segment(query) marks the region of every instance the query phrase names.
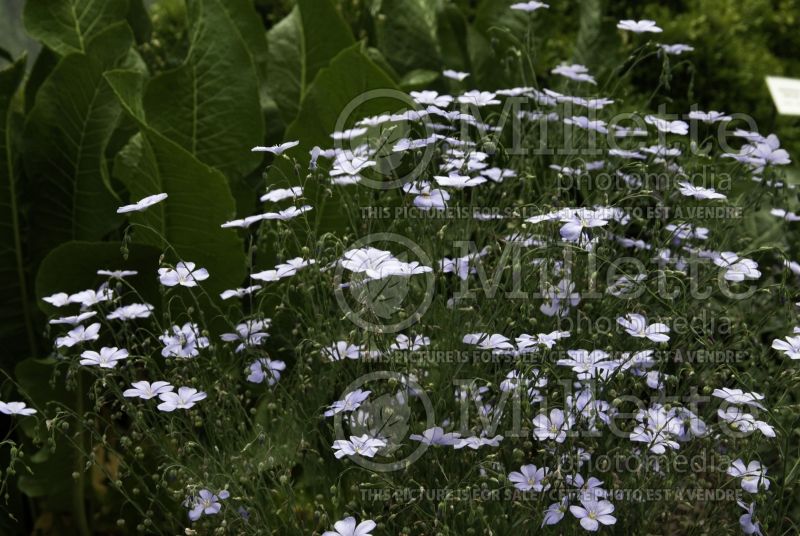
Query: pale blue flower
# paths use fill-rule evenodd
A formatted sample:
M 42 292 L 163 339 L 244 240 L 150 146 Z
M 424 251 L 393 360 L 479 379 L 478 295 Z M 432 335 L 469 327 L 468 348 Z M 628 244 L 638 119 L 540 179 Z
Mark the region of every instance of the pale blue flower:
M 154 205 L 162 201 L 168 197 L 168 194 L 164 193 L 160 193 L 154 195 L 148 196 L 132 204 L 126 205 L 118 208 L 117 213 L 141 212 Z

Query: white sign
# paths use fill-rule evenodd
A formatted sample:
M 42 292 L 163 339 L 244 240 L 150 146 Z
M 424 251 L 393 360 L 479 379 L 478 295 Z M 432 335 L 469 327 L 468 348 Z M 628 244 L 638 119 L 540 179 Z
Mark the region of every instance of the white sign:
M 800 79 L 767 76 L 766 79 L 768 87 L 776 107 L 779 114 L 784 115 L 800 115 Z

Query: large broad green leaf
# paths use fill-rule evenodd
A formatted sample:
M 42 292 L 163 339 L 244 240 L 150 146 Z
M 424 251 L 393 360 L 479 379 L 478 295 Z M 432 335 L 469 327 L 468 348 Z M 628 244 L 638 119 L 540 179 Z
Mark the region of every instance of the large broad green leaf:
M 526 54 L 523 50 L 526 45 L 529 30 L 531 39 L 538 35 L 537 26 L 547 22 L 549 15 L 548 10 L 544 9 L 530 13 L 509 9 L 514 0 L 483 0 L 478 6 L 475 16 L 475 24 L 469 27 L 467 35 L 467 45 L 473 70 L 470 82 L 481 89 L 496 89 L 530 84 L 530 80 L 522 78 L 523 72 L 519 62 Z M 539 53 L 539 48 L 529 51 L 534 56 Z
M 42 47 L 36 56 L 26 81 L 24 89 L 25 99 L 25 112 L 29 113 L 35 102 L 36 95 L 41 86 L 58 63 L 59 58 L 57 54 L 48 48 Z
M 132 34 L 125 23 L 110 27 L 93 39 L 87 50 L 88 54 L 71 54 L 63 58 L 42 85 L 36 96 L 36 102 L 27 119 L 24 136 L 25 144 L 24 154 L 26 175 L 31 194 L 31 244 L 37 259 L 56 245 L 69 240 L 98 240 L 121 222 L 114 212 L 118 203 L 108 184 L 104 149 L 117 123 L 122 109 L 103 76 L 103 72 L 126 54 L 132 42 Z
M 57 512 L 68 511 L 72 504 L 70 497 L 75 491 L 75 482 L 71 475 L 77 468 L 77 453 L 70 443 L 58 440 L 55 452 L 51 452 L 49 446 L 40 449 L 31 456 L 28 461 L 32 473 L 26 472 L 20 475 L 17 482 L 20 490 L 30 498 L 49 498 L 48 507 L 54 507 Z M 15 366 L 15 377 L 21 391 L 30 402 L 41 411 L 46 407 L 56 406 L 73 410 L 78 406 L 77 393 L 67 391 L 63 381 L 51 382 L 55 368 L 55 359 L 26 359 Z M 29 437 L 38 437 L 40 442 L 48 433 L 45 423 L 29 421 L 25 423 L 24 430 Z M 52 408 L 48 416 L 52 416 L 54 412 Z
M 146 85 L 144 97 L 144 111 L 149 125 L 185 149 L 199 160 L 224 172 L 228 177 L 237 178 L 247 174 L 259 164 L 261 155 L 249 152 L 250 148 L 261 143 L 265 131 L 259 98 L 258 77 L 251 51 L 253 47 L 252 30 L 248 30 L 246 36 L 242 32 L 243 27 L 233 19 L 249 15 L 244 9 L 234 10 L 221 0 L 192 0 L 188 3 L 191 32 L 189 53 L 183 64 L 177 69 L 158 75 Z M 251 8 L 249 17 L 257 17 Z
M 603 26 L 604 26 L 602 6 L 601 0 L 585 0 L 581 5 L 579 23 L 579 31 L 576 40 L 574 55 L 575 60 L 585 65 L 591 65 L 594 57 L 600 53 L 604 55 L 605 51 L 599 51 L 597 45 L 598 37 Z
M 398 98 L 399 90 L 393 81 L 379 68 L 362 53 L 360 43 L 341 52 L 333 59 L 328 67 L 321 70 L 305 96 L 298 117 L 288 128 L 285 136 L 287 140 L 300 140 L 300 146 L 293 154 L 303 167 L 309 162 L 308 151 L 315 146 L 326 148 L 334 146 L 330 135 L 337 129 L 337 123 L 344 112 L 349 118 L 340 126 L 352 129 L 355 121 L 367 116 L 393 112 L 406 107 L 407 103 Z M 324 205 L 317 203 L 315 210 L 318 223 L 325 231 L 341 229 L 346 219 L 338 194 L 334 192 L 334 199 L 327 200 Z M 277 159 L 271 168 L 268 180 L 271 184 L 290 184 L 296 176 L 292 164 L 285 159 Z M 321 193 L 325 186 L 311 180 L 306 186 L 306 194 L 311 200 L 321 201 Z M 368 94 L 372 90 L 388 90 L 385 95 L 372 95 L 349 113 L 348 108 L 358 99 Z
M 48 509 L 52 508 L 60 513 L 69 511 L 72 505 L 70 499 L 75 490 L 72 476 L 72 472 L 76 469 L 75 452 L 70 449 L 71 445 L 64 443 L 59 446 L 55 452 L 51 452 L 49 446 L 43 448 L 34 454 L 29 466 L 32 472 L 19 475 L 17 483 L 19 488 L 26 496 L 37 499 L 50 498 L 48 502 Z
M 397 81 L 401 79 L 401 77 L 394 69 L 383 54 L 378 48 L 370 46 L 364 46 L 362 49 L 362 53 L 380 69 L 386 73 L 392 80 Z
M 23 236 L 20 219 L 18 154 L 15 139 L 17 122 L 11 119 L 15 117 L 12 102 L 25 73 L 26 58 L 22 57 L 8 68 L 0 71 L 0 343 L 9 355 L 22 354 L 35 349 L 35 340 L 28 293 L 26 256 L 23 251 Z
M 520 38 L 524 36 L 530 19 L 540 18 L 546 16 L 542 10 L 529 14 L 522 11 L 510 9 L 510 6 L 518 0 L 482 0 L 478 6 L 475 16 L 475 28 L 488 38 L 493 28 L 508 28 L 515 35 Z
M 468 23 L 461 10 L 453 5 L 444 5 L 437 15 L 437 37 L 440 45 L 443 67 L 460 71 L 471 72 L 471 65 L 466 40 Z
M 114 166 L 115 176 L 127 186 L 133 200 L 164 191 L 169 196 L 167 200 L 141 213 L 131 214 L 131 221 L 136 224 L 134 240 L 161 248 L 168 248 L 169 258 L 193 261 L 209 270 L 211 277 L 204 286 L 214 293 L 241 284 L 244 278 L 245 264 L 242 243 L 234 230 L 220 228 L 220 224 L 235 216 L 235 205 L 226 177 L 219 171 L 204 164 L 183 148 L 150 126 L 145 117 L 143 105 L 140 98 L 144 80 L 140 73 L 129 71 L 111 71 L 105 75 L 126 110 L 139 124 L 140 131 L 117 156 Z
M 272 28 L 267 34 L 269 54 L 269 61 L 267 65 L 266 87 L 270 96 L 275 102 L 285 123 L 290 122 L 296 117 L 304 88 L 304 79 L 303 66 L 304 62 L 302 25 L 300 18 L 299 10 L 296 6 L 291 13 Z
M 263 24 L 258 14 L 254 8 L 252 0 L 226 0 L 220 3 L 225 9 L 232 22 L 236 25 L 239 35 L 244 43 L 253 61 L 257 65 L 265 64 L 268 60 L 268 51 L 266 38 Z
M 607 7 L 602 0 L 587 0 L 580 3 L 577 33 L 574 38 L 568 32 L 564 32 L 558 37 L 569 39 L 566 43 L 550 42 L 550 46 L 559 50 L 563 50 L 565 44 L 574 42 L 573 61 L 590 67 L 594 75 L 600 80 L 606 79 L 610 73 L 625 61 L 623 49 L 619 45 L 619 33 L 613 25 L 609 25 L 604 17 Z
M 383 89 L 394 91 L 399 90 L 393 80 L 362 53 L 361 44 L 357 44 L 338 54 L 331 62 L 329 66 L 320 72 L 308 90 L 297 118 L 287 129 L 286 140 L 300 140 L 302 147 L 312 148 L 313 146 L 328 147 L 332 145 L 331 136 L 341 115 L 354 100 L 372 90 Z M 353 127 L 355 121 L 373 113 L 395 111 L 403 107 L 403 102 L 395 102 L 394 109 L 388 108 L 392 101 L 391 97 L 371 99 L 358 109 L 360 117 L 352 116 L 346 124 L 347 128 Z M 308 162 L 309 156 L 297 151 L 301 161 Z
M 149 41 L 152 34 L 152 24 L 143 0 L 129 0 L 127 17 L 127 21 L 133 32 L 137 43 L 141 44 Z
M 143 299 L 154 305 L 158 305 L 159 294 L 158 281 L 156 276 L 161 250 L 155 247 L 141 244 L 125 244 L 118 242 L 93 242 L 71 241 L 58 246 L 44 258 L 37 273 L 35 290 L 39 308 L 49 315 L 62 313 L 41 299 L 58 292 L 74 293 L 87 288 L 96 288 L 109 278 L 96 274 L 99 269 L 137 271 L 138 275 L 127 277 L 126 281 L 134 286 Z
M 350 31 L 330 0 L 299 0 L 295 9 L 268 32 L 269 60 L 267 66 L 267 89 L 269 94 L 276 103 L 284 120 L 288 125 L 297 115 L 300 104 L 308 88 L 321 68 L 325 67 L 340 51 L 353 45 L 354 40 Z
M 315 78 L 318 72 L 324 67 L 342 50 L 353 45 L 355 41 L 346 24 L 330 0 L 298 0 L 297 4 L 300 10 L 303 34 L 304 70 L 304 86 L 308 87 Z
M 275 104 L 267 92 L 267 69 L 269 58 L 269 54 L 264 26 L 260 16 L 254 8 L 252 0 L 228 0 L 222 3 L 233 22 L 237 25 L 241 37 L 252 59 L 258 79 L 259 99 L 263 114 L 266 133 L 269 134 L 270 130 L 277 126 L 269 123 L 274 122 L 280 123 L 280 119 L 275 122 L 274 113 Z M 276 127 L 282 130 L 281 126 Z
M 60 54 L 65 55 L 76 52 L 81 53 L 87 52 L 90 40 L 113 24 L 125 20 L 128 13 L 128 0 L 27 0 L 23 14 L 25 27 L 29 34 Z
M 440 2 L 432 0 L 378 0 L 373 2 L 373 18 L 375 22 L 375 33 L 378 47 L 396 71 L 402 75 L 416 69 L 432 70 L 437 71 L 441 69 L 441 60 L 438 41 L 436 37 L 437 23 L 437 7 Z
M 492 90 L 513 86 L 519 70 L 515 65 L 511 70 L 507 64 L 507 47 L 498 43 L 493 47 L 491 39 L 485 36 L 472 26 L 467 28 L 467 47 L 472 68 L 470 80 L 470 87 L 477 87 L 481 89 Z

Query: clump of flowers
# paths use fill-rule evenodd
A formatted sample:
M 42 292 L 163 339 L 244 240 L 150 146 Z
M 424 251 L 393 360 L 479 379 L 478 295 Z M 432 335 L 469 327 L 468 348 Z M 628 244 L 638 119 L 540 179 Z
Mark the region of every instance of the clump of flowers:
M 110 481 L 131 481 L 168 508 L 183 504 L 192 527 L 253 533 L 283 517 L 273 534 L 297 528 L 329 536 L 413 533 L 502 534 L 557 526 L 552 532 L 609 531 L 625 534 L 652 532 L 684 501 L 678 489 L 746 491 L 718 509 L 746 534 L 760 533 L 760 517 L 777 489 L 773 438 L 785 443 L 788 430 L 774 421 L 783 394 L 757 385 L 748 369 L 782 356 L 800 360 L 800 326 L 767 344 L 752 328 L 779 305 L 767 300 L 792 271 L 780 256 L 731 237 L 730 222 L 716 214 L 738 214 L 786 194 L 775 178 L 791 159 L 775 137 L 736 129 L 736 152 L 714 146 L 697 155 L 688 135 L 703 125 L 735 122 L 720 112 L 687 111 L 680 118 L 647 115 L 621 126 L 624 100 L 600 93 L 603 86 L 586 65 L 565 63 L 552 68 L 557 89 L 523 86 L 493 91 L 411 92 L 414 109 L 365 117 L 330 135 L 332 148 L 316 147 L 294 160 L 303 139 L 252 149 L 293 164 L 301 184 L 272 184 L 258 196 L 270 209 L 218 224 L 253 244 L 247 277 L 237 288 L 208 292 L 215 277 L 198 262 L 165 255 L 161 265 L 135 271 L 126 266 L 98 268 L 101 287 L 59 290 L 42 300 L 66 315 L 52 318 L 53 357 L 62 376 L 91 394 L 92 437 L 104 447 L 134 461 L 107 473 Z M 746 368 L 679 358 L 688 352 L 741 350 L 753 360 Z M 313 227 L 312 218 L 336 202 L 355 219 L 346 233 Z M 405 509 L 403 501 L 364 499 L 379 491 L 436 490 L 436 498 Z M 524 127 L 521 146 L 514 146 L 496 113 L 517 98 L 514 116 Z M 653 20 L 622 20 L 616 27 L 644 39 L 663 31 Z M 371 184 L 421 164 L 421 171 L 395 189 L 369 189 Z M 355 221 L 358 204 L 399 209 L 390 217 Z M 726 460 L 691 472 L 675 465 L 680 455 Z M 121 215 L 172 202 L 165 193 L 119 208 Z M 127 280 L 146 276 L 159 283 L 157 295 L 143 297 Z M 691 46 L 649 43 L 641 49 L 657 55 L 691 52 Z M 14 416 L 39 415 L 22 402 L 0 402 L 0 412 Z M 524 1 L 510 7 L 537 17 L 548 4 Z M 564 145 L 568 139 L 576 153 L 532 152 L 532 148 Z M 738 328 L 725 332 L 708 320 L 729 315 Z M 605 466 L 614 455 L 638 462 L 638 468 Z M 465 488 L 482 503 L 452 501 Z M 448 70 L 445 78 L 467 84 L 468 74 Z M 642 498 L 643 490 L 673 491 L 656 499 Z M 686 520 L 671 520 L 670 531 L 686 529 Z M 591 186 L 601 179 L 612 181 L 607 189 Z M 783 208 L 781 225 L 793 222 Z

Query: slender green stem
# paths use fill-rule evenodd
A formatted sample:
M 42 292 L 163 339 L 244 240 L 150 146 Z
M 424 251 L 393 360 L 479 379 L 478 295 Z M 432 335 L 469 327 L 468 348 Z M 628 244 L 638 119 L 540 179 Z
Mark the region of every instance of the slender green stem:
M 86 448 L 87 436 L 82 423 L 78 423 L 78 447 L 76 450 L 76 457 L 74 469 L 78 476 L 75 480 L 75 491 L 73 495 L 73 513 L 79 532 L 83 536 L 91 536 L 88 520 L 86 515 L 85 498 L 85 488 L 84 449 Z M 84 410 L 84 399 L 83 378 L 80 372 L 77 375 L 76 398 L 76 413 L 79 420 L 83 420 Z

